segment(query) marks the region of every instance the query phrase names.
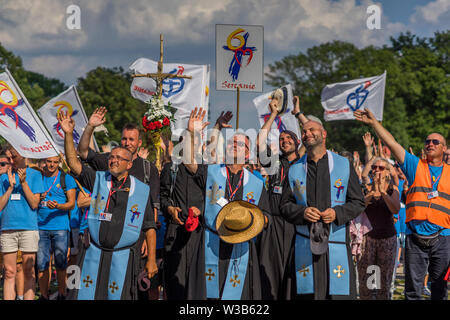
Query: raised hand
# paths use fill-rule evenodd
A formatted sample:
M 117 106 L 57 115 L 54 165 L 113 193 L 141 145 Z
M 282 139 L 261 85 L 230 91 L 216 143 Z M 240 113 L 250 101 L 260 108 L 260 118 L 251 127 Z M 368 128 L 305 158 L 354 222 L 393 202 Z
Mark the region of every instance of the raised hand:
M 58 121 L 61 127 L 65 134 L 72 133 L 74 129 L 75 125 L 75 123 L 73 119 L 69 116 L 67 112 L 61 111 L 58 115 Z
M 364 110 L 358 110 L 353 113 L 356 119 L 357 120 L 364 123 L 373 126 L 377 121 L 375 117 L 371 111 L 369 109 L 365 108 Z
M 367 132 L 363 135 L 362 139 L 363 138 L 364 143 L 366 147 L 372 146 L 373 142 L 374 144 L 374 139 L 369 132 Z
M 107 111 L 106 107 L 102 107 L 96 108 L 92 115 L 91 115 L 87 124 L 95 128 L 105 123 L 106 119 L 105 116 L 107 112 Z
M 228 111 L 224 114 L 223 110 L 218 118 L 217 117 L 216 123 L 219 127 L 219 131 L 220 130 L 223 128 L 232 128 L 232 126 L 229 122 L 233 116 L 232 112 Z
M 278 114 L 278 100 L 276 99 L 268 98 L 272 100 L 270 101 L 269 105 L 269 108 L 272 114 Z
M 138 156 L 144 159 L 148 159 L 147 158 L 149 154 L 149 152 L 147 148 L 141 147 L 138 152 Z
M 196 131 L 200 131 L 204 129 L 208 124 L 209 126 L 209 122 L 203 122 L 204 116 L 205 118 L 206 111 L 201 108 L 199 109 L 196 107 L 191 113 L 189 118 L 188 125 L 188 131 L 192 132 Z
M 300 105 L 299 98 L 298 96 L 294 96 L 293 99 L 293 103 L 294 107 L 292 112 L 290 112 L 294 115 L 298 113 L 299 111 L 300 113 Z

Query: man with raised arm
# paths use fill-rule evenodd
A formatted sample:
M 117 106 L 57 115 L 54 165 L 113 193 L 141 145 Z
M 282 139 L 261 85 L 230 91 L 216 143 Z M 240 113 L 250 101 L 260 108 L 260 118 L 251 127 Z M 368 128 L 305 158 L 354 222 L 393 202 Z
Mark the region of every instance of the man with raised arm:
M 255 243 L 250 239 L 237 243 L 229 243 L 219 237 L 219 231 L 216 227 L 216 219 L 224 207 L 238 200 L 243 200 L 257 206 L 263 217 L 267 224 L 270 207 L 263 181 L 243 167 L 250 157 L 250 141 L 246 135 L 237 133 L 227 142 L 226 153 L 231 163 L 206 165 L 198 164 L 194 156 L 194 134 L 199 135 L 201 131 L 208 123 L 202 123 L 206 112 L 197 108 L 191 112 L 188 124 L 188 135 L 184 138 L 185 144 L 183 163 L 204 192 L 202 219 L 204 223 L 198 225 L 202 234 L 196 254 L 193 258 L 189 273 L 187 292 L 187 299 L 233 299 L 256 300 L 261 299 L 261 288 L 258 257 Z M 239 234 L 253 229 L 254 223 L 261 221 L 255 213 L 254 219 L 252 218 L 249 223 L 243 223 L 237 228 L 229 228 L 228 232 Z M 236 221 L 244 217 L 237 215 Z
M 377 134 L 389 148 L 396 159 L 400 164 L 402 170 L 405 174 L 410 187 L 406 201 L 406 225 L 407 223 L 405 250 L 405 296 L 407 300 L 414 300 L 421 299 L 424 278 L 428 270 L 431 282 L 431 300 L 438 300 L 447 299 L 447 283 L 444 278 L 450 259 L 450 166 L 444 163 L 443 156 L 447 148 L 446 139 L 439 133 L 432 133 L 427 136 L 424 144 L 426 159 L 421 159 L 407 152 L 383 126 L 376 119 L 370 110 L 357 110 L 354 114 L 357 120 L 369 125 L 374 129 Z
M 145 238 L 147 243 L 148 253 L 146 268 L 148 278 L 152 278 L 157 272 L 155 252 L 156 248 L 156 227 L 149 187 L 128 173 L 132 166 L 132 153 L 124 147 L 115 147 L 108 156 L 108 171 L 96 171 L 84 165 L 78 160 L 73 141 L 74 120 L 64 112 L 60 112 L 58 120 L 65 134 L 65 152 L 69 168 L 83 186 L 92 193 L 92 198 L 87 219 L 88 226 L 84 234 L 80 265 L 81 269 L 80 288 L 71 290 L 71 297 L 80 300 L 126 300 L 137 299 L 137 286 L 136 282 L 140 257 L 140 249 Z
M 286 296 L 286 274 L 285 269 L 288 262 L 289 255 L 295 236 L 295 227 L 281 216 L 279 208 L 282 192 L 283 194 L 283 184 L 290 166 L 303 156 L 304 152 L 304 146 L 299 150 L 300 141 L 295 133 L 289 130 L 285 130 L 279 134 L 279 148 L 281 152 L 281 156 L 276 165 L 264 162 L 264 157 L 259 157 L 263 167 L 275 167 L 275 171 L 269 173 L 268 193 L 271 207 L 272 223 L 261 235 L 259 254 L 261 262 L 261 278 L 263 289 L 263 299 L 272 300 L 284 299 Z M 269 119 L 265 122 L 258 135 L 258 148 L 260 156 L 261 155 L 272 150 L 267 147 L 267 138 L 273 123 L 278 115 L 278 100 L 272 99 L 269 105 L 271 112 Z M 299 96 L 294 96 L 294 107 L 292 114 L 303 124 L 309 121 L 300 110 Z M 272 156 L 267 156 L 266 158 L 270 160 Z
M 160 182 L 158 169 L 150 162 L 138 156 L 138 151 L 142 144 L 142 133 L 138 126 L 133 124 L 127 124 L 123 127 L 121 141 L 121 146 L 131 152 L 132 156 L 132 166 L 129 171 L 129 174 L 132 175 L 142 182 L 146 183 L 150 186 L 152 202 L 155 208 L 159 208 L 159 198 Z M 90 149 L 89 145 L 95 128 L 105 123 L 107 110 L 104 106 L 96 109 L 90 117 L 81 137 L 78 147 L 78 152 L 82 160 L 85 160 L 94 170 L 105 171 L 108 169 L 108 161 L 109 153 L 99 154 Z

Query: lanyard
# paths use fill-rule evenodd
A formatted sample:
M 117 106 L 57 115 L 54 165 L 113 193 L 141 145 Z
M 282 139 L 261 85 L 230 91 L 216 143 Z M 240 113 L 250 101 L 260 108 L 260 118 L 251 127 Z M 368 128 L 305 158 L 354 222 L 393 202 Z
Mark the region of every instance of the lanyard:
M 49 189 L 44 193 L 47 194 L 48 194 L 50 190 L 51 190 L 55 183 L 57 179 L 58 175 L 58 173 L 55 177 L 53 182 Z
M 239 181 L 238 185 L 234 191 L 233 190 L 231 184 L 230 178 L 227 166 L 226 169 L 227 175 L 227 179 L 229 190 L 229 201 L 232 201 L 237 191 L 240 187 L 242 183 L 242 181 L 244 170 L 242 170 L 239 180 Z
M 118 189 L 113 190 L 113 182 L 111 178 L 111 186 L 108 197 L 107 203 L 106 205 L 105 212 L 108 212 L 110 200 L 112 195 L 118 191 L 121 190 L 122 187 L 125 183 L 128 177 L 128 175 L 127 175 L 122 183 Z
M 284 175 L 284 168 L 285 167 L 281 166 L 281 170 L 280 185 L 281 185 L 283 181 L 285 176 Z
M 438 180 L 439 181 L 440 178 L 442 174 L 442 171 L 439 176 L 436 178 L 435 179 L 434 183 L 432 178 L 434 178 L 434 177 L 433 175 L 431 179 L 432 189 Z

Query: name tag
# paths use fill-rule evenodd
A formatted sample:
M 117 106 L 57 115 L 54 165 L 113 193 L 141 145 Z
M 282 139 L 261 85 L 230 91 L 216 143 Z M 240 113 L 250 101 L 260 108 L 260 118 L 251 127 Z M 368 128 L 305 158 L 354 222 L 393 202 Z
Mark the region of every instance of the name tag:
M 227 201 L 226 199 L 222 197 L 216 202 L 219 206 L 223 207 L 228 203 L 228 199 Z
M 103 212 L 101 214 L 100 212 L 99 219 L 101 221 L 106 221 L 110 222 L 112 218 L 112 214 L 111 213 Z
M 47 201 L 41 201 L 39 205 L 41 206 L 39 207 L 47 207 Z
M 273 191 L 273 193 L 278 194 L 282 194 L 282 186 L 274 186 Z
M 16 200 L 21 200 L 21 194 L 11 194 L 11 195 L 10 199 L 13 200 L 18 201 Z
M 439 196 L 439 192 L 437 190 L 432 192 L 427 193 L 427 196 L 428 200 L 435 198 Z

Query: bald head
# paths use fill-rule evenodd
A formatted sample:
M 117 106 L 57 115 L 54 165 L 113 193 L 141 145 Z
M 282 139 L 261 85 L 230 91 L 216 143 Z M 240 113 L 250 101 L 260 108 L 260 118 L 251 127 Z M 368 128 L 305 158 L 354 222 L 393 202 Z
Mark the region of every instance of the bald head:
M 425 152 L 428 161 L 440 161 L 443 159 L 444 153 L 447 149 L 446 141 L 445 139 L 441 134 L 437 133 L 433 133 L 429 135 L 428 135 L 425 141 Z
M 325 147 L 326 137 L 327 137 L 327 133 L 321 123 L 311 120 L 304 124 L 302 131 L 302 140 L 306 148 L 313 148 L 319 146 Z
M 445 138 L 440 134 L 438 133 L 431 133 L 431 134 L 427 136 L 426 140 L 437 139 L 442 143 L 442 145 L 446 147 L 447 146 Z

